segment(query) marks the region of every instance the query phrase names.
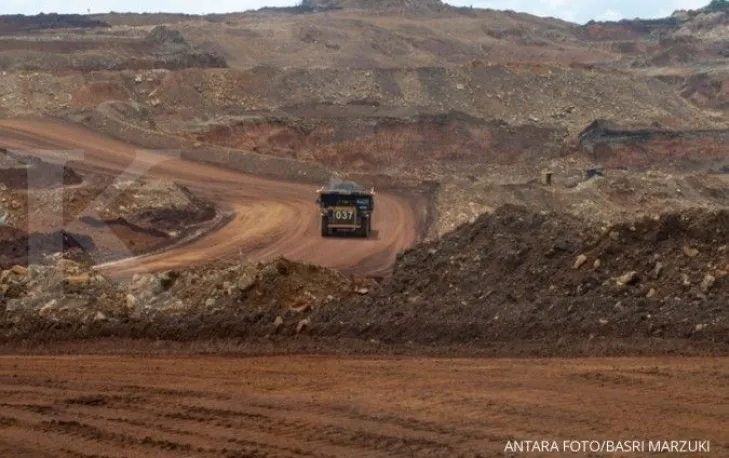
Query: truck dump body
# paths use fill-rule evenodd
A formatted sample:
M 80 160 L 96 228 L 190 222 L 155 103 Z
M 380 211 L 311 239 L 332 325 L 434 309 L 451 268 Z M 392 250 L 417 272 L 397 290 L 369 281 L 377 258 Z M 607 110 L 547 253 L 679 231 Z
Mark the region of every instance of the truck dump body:
M 318 189 L 319 197 L 317 202 L 320 206 L 321 214 L 322 236 L 329 236 L 335 231 L 351 232 L 368 238 L 371 231 L 371 219 L 374 206 L 374 190 L 365 190 L 355 183 L 349 182 L 340 182 L 330 183 L 329 187 Z

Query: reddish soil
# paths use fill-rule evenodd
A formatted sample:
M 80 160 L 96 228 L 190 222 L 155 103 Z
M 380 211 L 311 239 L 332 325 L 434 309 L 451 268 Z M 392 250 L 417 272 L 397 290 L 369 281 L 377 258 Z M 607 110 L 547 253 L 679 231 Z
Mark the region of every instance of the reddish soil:
M 729 348 L 729 316 L 723 304 L 729 287 L 729 252 L 728 211 L 689 211 L 612 227 L 604 233 L 593 230 L 576 218 L 560 214 L 538 214 L 519 207 L 504 206 L 491 215 L 485 215 L 436 241 L 422 244 L 401 254 L 391 277 L 386 278 L 378 289 L 363 297 L 332 302 L 312 314 L 312 335 L 375 339 L 389 344 L 460 345 L 487 347 L 496 342 L 512 342 L 515 349 L 527 342 L 540 343 L 539 354 L 574 354 L 582 351 L 581 344 L 590 343 L 594 354 L 601 347 L 615 353 L 633 351 L 642 353 L 668 349 L 671 341 L 684 341 L 686 350 L 698 345 L 710 352 L 726 352 Z M 580 254 L 585 259 L 575 267 Z
M 513 456 L 503 451 L 509 440 L 557 440 L 561 447 L 563 440 L 626 441 L 685 440 L 709 441 L 710 456 L 729 455 L 729 369 L 729 359 L 632 359 L 550 360 L 348 359 L 325 357 L 284 357 L 241 359 L 210 357 L 114 357 L 109 355 L 53 357 L 12 356 L 0 358 L 0 455 L 17 458 L 114 456 L 177 457 L 334 457 L 462 457 Z M 610 457 L 615 454 L 582 452 L 574 456 Z M 556 454 L 533 452 L 530 456 L 545 457 Z
M 606 232 L 594 231 L 576 218 L 558 214 L 533 213 L 518 207 L 506 206 L 432 242 L 418 245 L 399 256 L 392 274 L 377 284 L 354 284 L 320 268 L 280 260 L 250 273 L 242 272 L 240 262 L 229 265 L 218 262 L 203 268 L 182 269 L 171 287 L 167 272 L 149 280 L 154 289 L 165 282 L 168 286 L 149 295 L 123 283 L 101 282 L 102 290 L 80 291 L 79 301 L 90 304 L 80 319 L 76 314 L 48 316 L 27 303 L 36 301 L 38 308 L 53 298 L 28 292 L 21 307 L 0 315 L 3 341 L 58 342 L 112 337 L 201 343 L 223 338 L 257 347 L 299 352 L 322 351 L 379 353 L 384 352 L 550 356 L 683 354 L 688 355 L 729 355 L 729 316 L 723 302 L 729 291 L 729 212 L 693 210 L 611 227 Z M 151 298 L 145 303 L 160 313 L 129 313 L 125 296 L 130 293 Z M 22 277 L 7 280 L 21 290 L 29 279 Z M 92 321 L 94 310 L 101 310 L 106 318 Z
M 355 108 L 318 107 L 307 110 L 290 110 L 306 121 L 300 121 L 263 118 L 230 126 L 220 126 L 201 134 L 193 135 L 193 140 L 242 150 L 317 162 L 336 169 L 367 171 L 379 171 L 394 167 L 409 167 L 416 163 L 420 167 L 436 167 L 443 164 L 507 164 L 523 161 L 525 157 L 541 155 L 544 160 L 560 151 L 566 130 L 558 128 L 533 126 L 509 126 L 502 122 L 488 121 L 457 112 L 438 115 L 424 115 L 407 118 L 387 117 L 379 115 L 367 116 L 375 111 L 369 108 L 361 109 L 363 117 L 351 118 Z
M 179 159 L 166 158 L 147 174 L 153 178 L 160 177 L 176 182 L 226 210 L 236 210 L 235 218 L 219 230 L 188 245 L 144 258 L 108 266 L 108 270 L 121 274 L 131 274 L 141 271 L 156 271 L 185 266 L 198 265 L 222 259 L 245 259 L 250 261 L 273 258 L 280 255 L 329 267 L 350 269 L 362 273 L 380 273 L 390 268 L 398 251 L 413 244 L 421 237 L 423 210 L 414 206 L 423 200 L 384 191 L 378 194 L 377 210 L 374 215 L 375 236 L 356 244 L 344 239 L 321 239 L 313 185 L 263 179 L 212 166 Z M 153 153 L 146 152 L 72 124 L 50 121 L 0 120 L 0 137 L 9 148 L 18 149 L 53 148 L 84 149 L 84 160 L 75 167 L 81 171 L 105 170 L 113 174 L 121 173 L 135 159 L 153 162 L 160 158 Z
M 676 170 L 706 170 L 713 166 L 726 164 L 729 159 L 727 152 L 727 144 L 729 144 L 729 130 L 676 130 L 661 128 L 647 128 L 643 129 L 627 128 L 611 125 L 603 121 L 595 121 L 582 132 L 578 139 L 580 147 L 596 162 L 608 167 L 626 167 L 638 169 L 653 168 L 668 168 Z
M 186 190 L 178 188 L 189 197 L 190 205 L 184 208 L 146 208 L 135 190 L 121 191 L 109 202 L 98 201 L 113 183 L 113 176 L 95 173 L 80 175 L 72 167 L 44 161 L 37 157 L 8 152 L 0 149 L 0 158 L 6 166 L 0 168 L 0 181 L 4 186 L 2 201 L 4 210 L 9 211 L 10 226 L 0 226 L 0 265 L 4 268 L 31 263 L 42 263 L 44 257 L 56 251 L 62 252 L 73 259 L 101 262 L 143 254 L 169 246 L 206 223 L 212 224 L 217 215 L 215 207 Z M 93 212 L 94 203 L 102 208 L 100 217 Z M 139 211 L 125 210 L 120 217 L 118 210 L 141 206 Z M 44 189 L 58 191 L 54 198 L 46 195 Z M 170 194 L 178 189 L 169 189 Z

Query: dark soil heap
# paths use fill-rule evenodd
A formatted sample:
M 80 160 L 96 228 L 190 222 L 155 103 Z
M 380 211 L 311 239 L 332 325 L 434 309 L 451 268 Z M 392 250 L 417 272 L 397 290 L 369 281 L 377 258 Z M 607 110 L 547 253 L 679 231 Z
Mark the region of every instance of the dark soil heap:
M 47 188 L 79 184 L 83 182 L 83 178 L 70 167 L 66 165 L 62 165 L 46 162 L 36 157 L 10 152 L 0 146 L 0 183 L 8 188 L 15 189 Z
M 78 263 L 60 258 L 55 265 L 27 267 L 16 265 L 0 274 L 0 342 L 25 339 L 41 341 L 112 337 L 185 341 L 222 338 L 264 337 L 270 335 L 292 336 L 308 329 L 307 316 L 322 303 L 341 297 L 355 296 L 364 283 L 335 271 L 317 266 L 297 263 L 280 258 L 267 263 L 240 264 L 232 263 L 151 274 L 139 274 L 129 281 L 116 282 L 93 271 L 88 263 Z
M 517 206 L 505 206 L 437 240 L 418 246 L 400 255 L 393 275 L 379 283 L 349 277 L 335 271 L 282 259 L 245 265 L 229 263 L 137 276 L 130 281 L 112 282 L 85 266 L 61 259 L 56 266 L 15 266 L 1 273 L 0 291 L 0 341 L 101 338 L 110 337 L 188 341 L 231 338 L 282 344 L 290 349 L 305 349 L 307 342 L 343 351 L 399 351 L 409 346 L 416 351 L 544 355 L 685 353 L 694 354 L 729 352 L 729 316 L 726 298 L 729 292 L 729 212 L 697 210 L 616 226 L 604 231 L 586 229 L 583 221 L 561 214 L 531 212 Z
M 62 253 L 66 258 L 82 262 L 89 262 L 91 258 L 90 254 L 96 252 L 96 247 L 92 239 L 86 235 L 71 233 L 63 230 L 47 233 L 34 232 L 29 234 L 16 228 L 0 225 L 0 269 L 9 269 L 15 266 L 26 266 L 30 264 L 40 264 L 48 262 L 48 258 L 57 253 Z
M 393 275 L 367 296 L 326 305 L 311 318 L 315 324 L 322 324 L 320 334 L 375 339 L 388 343 L 409 343 L 452 345 L 487 345 L 494 342 L 539 341 L 550 347 L 571 342 L 631 340 L 652 340 L 691 339 L 696 341 L 729 343 L 729 309 L 726 305 L 729 281 L 726 277 L 729 266 L 729 213 L 697 210 L 681 214 L 666 214 L 658 220 L 642 220 L 631 226 L 616 226 L 604 233 L 585 231 L 584 225 L 567 215 L 532 213 L 521 207 L 504 206 L 492 215 L 485 215 L 438 240 L 408 251 L 399 259 Z
M 47 29 L 84 28 L 108 28 L 109 24 L 90 17 L 76 14 L 58 14 L 54 13 L 46 14 L 42 14 L 30 16 L 22 15 L 6 15 L 0 16 L 0 33 L 5 34 L 19 33 Z

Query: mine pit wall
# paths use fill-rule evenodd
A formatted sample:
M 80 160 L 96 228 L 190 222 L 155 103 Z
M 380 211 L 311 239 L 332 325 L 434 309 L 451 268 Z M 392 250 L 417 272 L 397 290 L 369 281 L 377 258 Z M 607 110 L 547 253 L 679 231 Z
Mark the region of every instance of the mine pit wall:
M 635 169 L 636 170 L 659 169 L 689 171 L 702 171 L 713 170 L 729 164 L 729 130 L 692 130 L 678 131 L 663 129 L 653 129 L 631 130 L 609 127 L 597 121 L 583 131 L 578 140 L 579 149 L 596 163 L 606 167 Z
M 537 165 L 566 154 L 567 129 L 563 127 L 540 126 L 535 124 L 511 125 L 499 120 L 485 120 L 457 112 L 421 115 L 403 118 L 366 116 L 349 118 L 332 116 L 308 117 L 278 116 L 259 116 L 230 126 L 220 125 L 201 132 L 180 132 L 168 135 L 144 126 L 150 118 L 143 114 L 128 113 L 129 104 L 113 102 L 103 104 L 93 111 L 80 116 L 75 119 L 95 130 L 147 149 L 180 149 L 182 158 L 224 167 L 259 176 L 303 182 L 317 187 L 326 182 L 338 171 L 341 178 L 353 180 L 367 187 L 399 195 L 411 201 L 418 214 L 421 239 L 437 237 L 437 197 L 441 190 L 439 178 L 450 174 L 463 175 L 479 174 L 474 167 L 498 165 Z
M 188 160 L 236 170 L 245 173 L 275 179 L 281 179 L 309 183 L 317 187 L 326 182 L 333 176 L 332 171 L 320 164 L 290 158 L 267 155 L 206 144 L 197 146 L 192 145 L 176 137 L 149 130 L 129 123 L 117 118 L 112 110 L 99 110 L 74 118 L 79 122 L 92 129 L 122 141 L 130 142 L 141 148 L 152 149 L 180 149 L 182 158 Z M 435 181 L 422 181 L 380 174 L 354 173 L 339 174 L 341 178 L 353 180 L 367 187 L 374 187 L 377 191 L 394 193 L 414 201 L 419 227 L 420 239 L 435 237 L 435 223 L 437 216 L 435 205 L 439 184 Z
M 568 132 L 565 127 L 530 124 L 511 125 L 499 120 L 486 120 L 458 112 L 427 114 L 402 118 L 380 116 L 344 117 L 305 117 L 260 115 L 226 125 L 221 124 L 198 131 L 180 130 L 170 135 L 154 129 L 149 117 L 141 108 L 122 102 L 107 102 L 90 111 L 71 118 L 92 129 L 148 149 L 181 149 L 186 159 L 222 165 L 247 173 L 272 177 L 317 182 L 328 179 L 332 170 L 369 178 L 367 184 L 399 183 L 410 184 L 423 181 L 425 175 L 460 170 L 472 172 L 474 165 L 502 165 L 543 162 L 565 154 Z
M 361 119 L 343 120 L 321 119 L 306 120 L 308 124 L 316 127 L 309 131 L 294 124 L 286 128 L 298 136 L 265 137 L 263 154 L 222 146 L 237 137 L 218 136 L 218 144 L 187 141 L 130 123 L 110 103 L 79 118 L 87 126 L 124 141 L 132 141 L 141 148 L 156 149 L 179 148 L 183 159 L 216 165 L 259 176 L 303 182 L 318 186 L 328 181 L 333 175 L 332 170 L 344 170 L 339 176 L 383 192 L 393 193 L 411 201 L 417 212 L 420 239 L 430 239 L 437 236 L 437 195 L 441 190 L 439 182 L 412 172 L 427 163 L 422 156 L 438 158 L 430 166 L 438 169 L 440 161 L 453 162 L 455 169 L 472 171 L 471 165 L 475 162 L 487 165 L 542 160 L 562 154 L 564 129 L 533 126 L 510 126 L 500 121 L 486 121 L 460 114 L 424 116 L 402 120 L 389 118 L 382 120 Z M 322 150 L 340 161 L 323 164 L 317 161 L 277 155 L 282 154 L 296 155 L 297 151 L 312 154 Z M 267 128 L 281 132 L 281 121 L 275 121 L 272 127 L 258 119 L 249 125 L 259 133 Z M 377 162 L 377 158 L 384 147 L 392 148 L 398 155 L 387 155 L 388 163 Z M 246 133 L 239 124 L 232 132 L 246 138 Z M 286 138 L 288 151 L 276 139 Z M 326 155 L 313 158 L 325 162 Z M 352 124 L 362 124 L 352 130 Z M 360 137 L 356 134 L 364 126 Z
M 479 119 L 462 113 L 452 112 L 444 114 L 422 115 L 405 118 L 390 117 L 275 119 L 260 118 L 225 126 L 214 127 L 204 132 L 190 134 L 194 140 L 219 146 L 257 152 L 263 154 L 317 162 L 338 170 L 362 170 L 369 173 L 406 174 L 411 170 L 439 169 L 443 163 L 450 165 L 495 164 L 501 165 L 546 160 L 561 153 L 567 132 L 565 128 L 528 125 L 512 126 L 500 121 Z

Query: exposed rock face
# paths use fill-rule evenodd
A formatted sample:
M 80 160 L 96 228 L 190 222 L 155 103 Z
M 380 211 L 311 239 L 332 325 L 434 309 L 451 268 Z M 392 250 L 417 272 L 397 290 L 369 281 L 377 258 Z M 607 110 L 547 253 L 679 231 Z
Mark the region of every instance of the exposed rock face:
M 164 47 L 168 49 L 180 51 L 190 50 L 191 46 L 187 43 L 182 35 L 179 31 L 171 29 L 166 26 L 157 26 L 151 31 L 147 37 L 147 40 L 151 42 Z
M 377 11 L 398 10 L 403 10 L 419 12 L 434 12 L 444 10 L 447 6 L 443 4 L 440 0 L 304 0 L 301 6 L 318 11 L 337 9 L 353 9 Z
M 727 342 L 723 293 L 728 288 L 729 260 L 727 224 L 729 212 L 693 210 L 613 226 L 602 231 L 589 231 L 571 216 L 557 213 L 541 214 L 508 204 L 434 241 L 419 245 L 401 254 L 393 274 L 366 295 L 336 300 L 316 310 L 310 319 L 328 335 L 350 335 L 392 343 L 456 344 L 521 339 L 557 342 L 564 339 L 625 338 L 686 338 L 699 340 L 710 334 L 720 342 Z M 574 262 L 578 256 L 583 261 L 577 270 Z

